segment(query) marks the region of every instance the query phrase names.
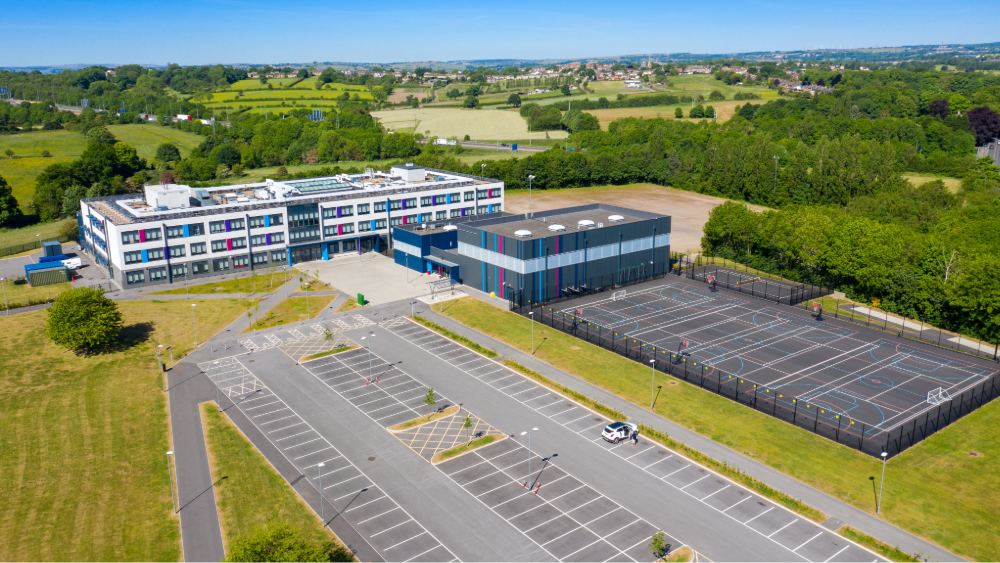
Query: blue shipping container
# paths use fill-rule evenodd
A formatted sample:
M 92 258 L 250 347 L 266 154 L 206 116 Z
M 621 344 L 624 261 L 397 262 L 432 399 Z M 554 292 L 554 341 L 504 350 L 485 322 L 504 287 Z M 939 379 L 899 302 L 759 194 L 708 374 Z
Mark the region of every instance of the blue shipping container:
M 46 256 L 39 258 L 38 263 L 42 263 L 58 261 L 69 259 L 70 258 L 66 255 L 59 254 L 61 255 L 50 256 Z
M 64 268 L 61 262 L 56 262 L 54 263 L 30 264 L 25 265 L 25 277 L 28 277 L 29 272 L 36 271 L 52 269 Z

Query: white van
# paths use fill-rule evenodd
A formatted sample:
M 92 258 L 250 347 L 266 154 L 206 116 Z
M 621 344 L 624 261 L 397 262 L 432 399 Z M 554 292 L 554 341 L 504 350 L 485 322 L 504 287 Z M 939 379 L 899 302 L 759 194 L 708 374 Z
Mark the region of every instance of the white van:
M 78 269 L 82 267 L 82 258 L 69 258 L 61 262 L 63 266 L 71 270 Z

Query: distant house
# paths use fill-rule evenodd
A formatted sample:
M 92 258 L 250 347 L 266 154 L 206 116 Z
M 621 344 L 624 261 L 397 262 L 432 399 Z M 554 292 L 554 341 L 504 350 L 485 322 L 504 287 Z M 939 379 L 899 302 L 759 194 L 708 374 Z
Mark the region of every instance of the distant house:
M 641 80 L 633 80 L 629 79 L 631 80 L 625 80 L 624 83 L 627 88 L 641 88 L 642 85 Z

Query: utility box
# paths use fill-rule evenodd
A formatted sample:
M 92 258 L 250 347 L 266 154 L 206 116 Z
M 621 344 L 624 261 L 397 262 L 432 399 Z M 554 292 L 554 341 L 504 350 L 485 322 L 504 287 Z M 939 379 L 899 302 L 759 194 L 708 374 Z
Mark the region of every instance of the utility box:
M 363 306 L 367 304 L 366 303 L 364 295 L 358 292 L 357 297 L 357 303 L 359 306 Z
M 61 249 L 61 243 L 57 241 L 42 242 L 43 255 L 46 257 L 62 255 L 63 253 Z
M 36 287 L 60 283 L 70 281 L 69 274 L 69 270 L 61 265 L 50 268 L 33 270 L 28 273 L 28 279 L 31 286 Z

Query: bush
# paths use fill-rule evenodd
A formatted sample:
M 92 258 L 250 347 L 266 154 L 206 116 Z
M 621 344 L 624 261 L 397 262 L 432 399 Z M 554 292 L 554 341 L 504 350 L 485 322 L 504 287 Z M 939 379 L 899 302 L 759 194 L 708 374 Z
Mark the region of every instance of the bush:
M 48 309 L 47 332 L 50 339 L 57 344 L 79 353 L 93 353 L 109 347 L 116 341 L 122 326 L 122 316 L 114 302 L 104 296 L 104 290 L 91 288 L 76 288 L 59 295 L 52 307 Z
M 317 562 L 354 561 L 353 555 L 347 550 L 331 541 L 326 543 L 310 542 L 301 538 L 298 533 L 282 522 L 256 528 L 249 534 L 233 542 L 223 562 L 283 562 L 288 561 Z

